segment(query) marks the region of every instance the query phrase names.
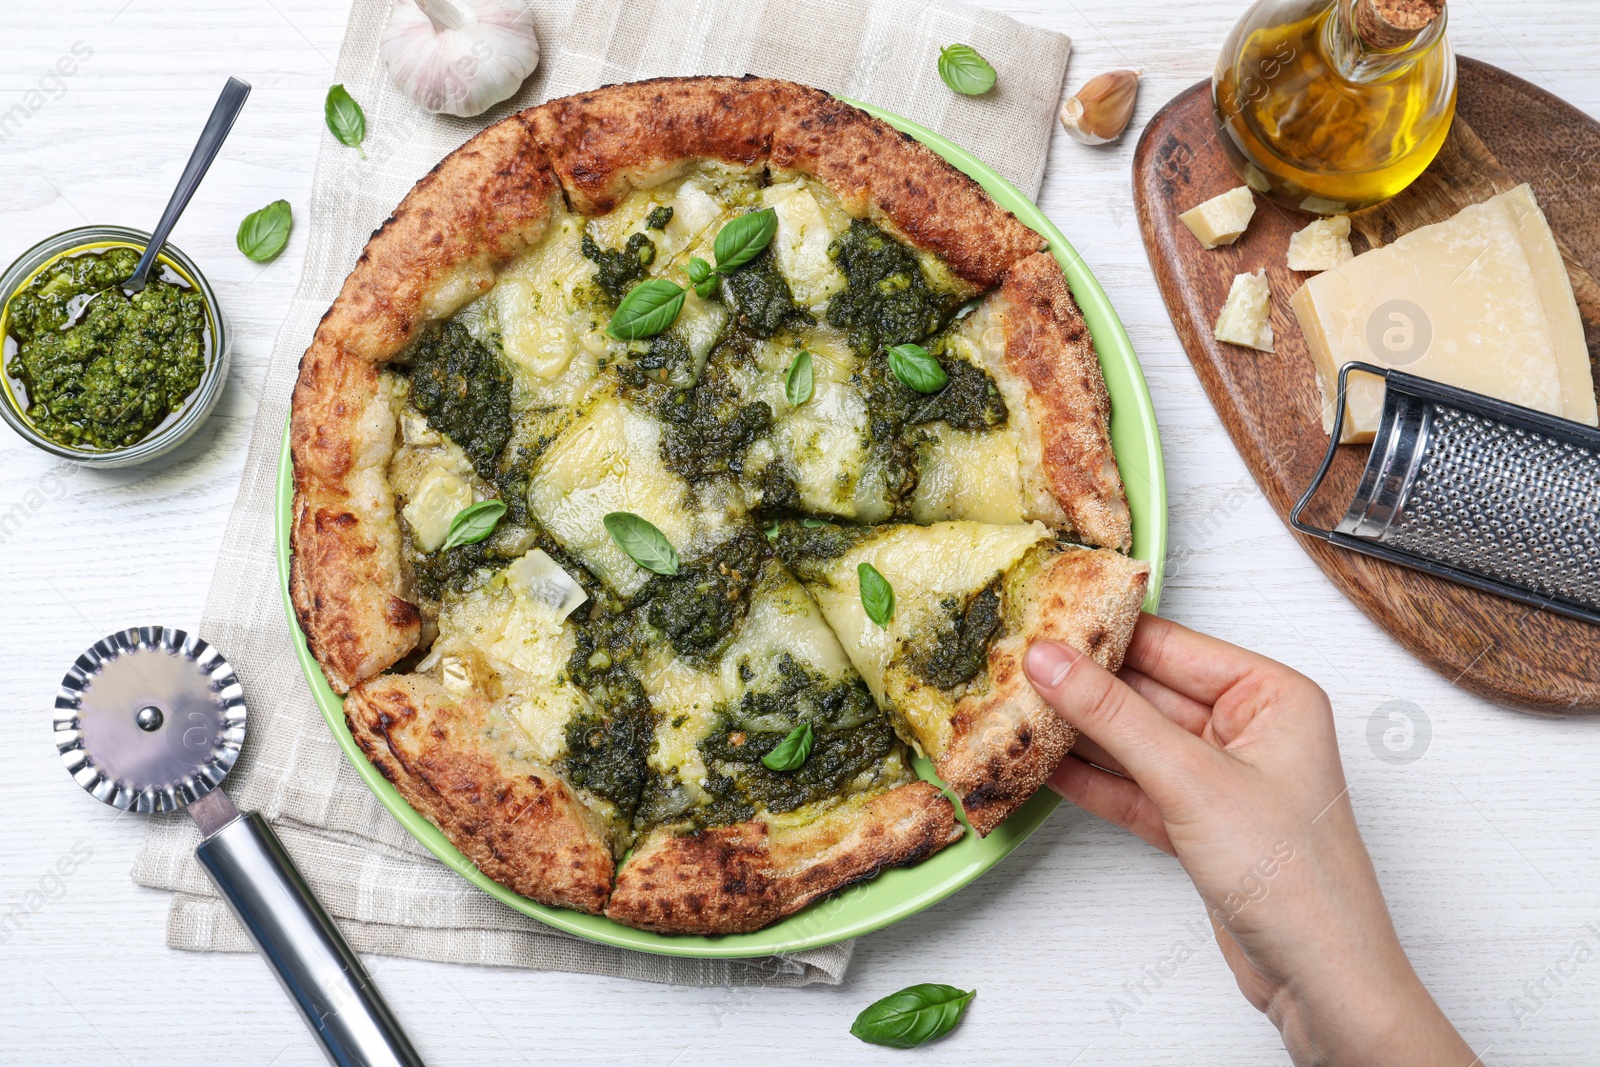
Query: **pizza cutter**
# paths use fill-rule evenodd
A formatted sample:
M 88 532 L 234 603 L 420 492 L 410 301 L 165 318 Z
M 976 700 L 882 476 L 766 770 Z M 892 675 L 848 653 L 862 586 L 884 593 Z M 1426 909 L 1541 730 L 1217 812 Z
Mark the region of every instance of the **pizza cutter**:
M 204 835 L 196 855 L 336 1067 L 421 1067 L 422 1063 L 362 965 L 304 881 L 269 824 L 257 813 L 239 813 L 220 785 L 237 758 L 245 737 L 246 707 L 238 678 L 224 657 L 208 643 L 181 630 L 156 626 L 132 628 L 109 635 L 80 655 L 63 679 L 55 703 L 54 739 L 67 769 L 86 792 L 119 810 L 156 813 L 186 809 Z

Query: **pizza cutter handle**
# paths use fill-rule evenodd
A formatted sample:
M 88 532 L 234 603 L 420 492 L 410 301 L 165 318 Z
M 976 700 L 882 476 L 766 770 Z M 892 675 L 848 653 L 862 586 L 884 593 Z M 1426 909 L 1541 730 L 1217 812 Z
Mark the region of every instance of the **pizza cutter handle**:
M 329 1062 L 337 1067 L 423 1067 L 420 1059 L 361 963 L 306 884 L 268 823 L 257 813 L 243 814 L 204 839 L 195 853 L 320 1042 Z

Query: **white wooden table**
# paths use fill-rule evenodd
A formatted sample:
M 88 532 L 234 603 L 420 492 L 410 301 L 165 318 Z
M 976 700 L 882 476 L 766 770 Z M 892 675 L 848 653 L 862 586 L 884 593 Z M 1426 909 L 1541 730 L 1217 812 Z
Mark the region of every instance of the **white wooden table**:
M 154 223 L 224 77 L 236 73 L 255 84 L 250 104 L 173 238 L 200 262 L 228 307 L 236 337 L 231 381 L 217 413 L 196 441 L 165 461 L 119 473 L 74 472 L 0 431 L 0 806 L 0 1062 L 22 1064 L 321 1063 L 319 1052 L 258 957 L 178 953 L 164 946 L 166 895 L 133 886 L 128 875 L 142 827 L 87 799 L 65 774 L 49 740 L 50 700 L 64 668 L 91 640 L 130 624 L 196 625 L 239 474 L 270 344 L 297 280 L 306 230 L 265 270 L 236 253 L 232 236 L 243 214 L 282 196 L 304 217 L 322 110 L 347 11 L 342 0 L 6 0 L 0 12 L 0 115 L 27 97 L 61 56 L 92 49 L 71 77 L 45 81 L 43 106 L 0 130 L 0 256 L 7 260 L 38 239 L 83 222 Z M 1345 601 L 1304 555 L 1256 492 L 1184 357 L 1150 275 L 1131 202 L 1129 164 L 1139 125 L 1177 91 L 1204 77 L 1244 0 L 989 0 L 996 8 L 1074 36 L 1071 86 L 1114 66 L 1146 69 L 1134 127 L 1119 147 L 1090 151 L 1056 133 L 1041 204 L 1092 266 L 1126 323 L 1149 379 L 1165 443 L 1173 548 L 1162 613 L 1283 660 L 1317 679 L 1332 693 L 1353 800 L 1405 944 L 1443 1008 L 1492 1064 L 1600 1064 L 1600 780 L 1600 721 L 1544 721 L 1502 710 L 1452 687 L 1408 656 Z M 845 984 L 796 990 L 704 989 L 378 958 L 367 961 L 421 1051 L 432 1064 L 725 1061 L 1127 1064 L 1275 1064 L 1287 1061 L 1272 1027 L 1241 999 L 1205 927 L 1199 902 L 1177 864 L 1114 828 L 1066 807 L 980 883 L 916 917 L 861 941 Z M 1591 113 L 1600 113 L 1600 15 L 1588 0 L 1455 0 L 1450 33 L 1458 50 L 1532 79 Z M 917 981 L 945 981 L 981 991 L 954 1037 L 912 1055 L 863 1046 L 846 1033 L 856 1011 L 876 997 Z M 1388 701 L 1407 701 L 1430 735 L 1404 764 L 1378 759 L 1368 723 Z

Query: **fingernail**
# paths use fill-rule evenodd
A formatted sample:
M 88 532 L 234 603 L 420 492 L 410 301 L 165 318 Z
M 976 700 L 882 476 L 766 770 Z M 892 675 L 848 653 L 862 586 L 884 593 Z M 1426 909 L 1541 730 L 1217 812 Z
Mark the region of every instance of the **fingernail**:
M 1052 641 L 1038 641 L 1031 646 L 1026 654 L 1024 664 L 1026 672 L 1034 683 L 1045 688 L 1055 688 L 1061 684 L 1081 656 L 1079 652 L 1069 646 Z

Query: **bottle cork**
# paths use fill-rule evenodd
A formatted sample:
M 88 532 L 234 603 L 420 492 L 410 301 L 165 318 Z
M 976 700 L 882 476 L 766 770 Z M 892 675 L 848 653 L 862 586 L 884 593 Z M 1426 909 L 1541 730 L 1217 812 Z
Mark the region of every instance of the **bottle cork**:
M 1446 0 L 1356 0 L 1354 11 L 1355 28 L 1362 40 L 1370 47 L 1382 50 L 1392 50 L 1406 46 L 1443 14 Z

